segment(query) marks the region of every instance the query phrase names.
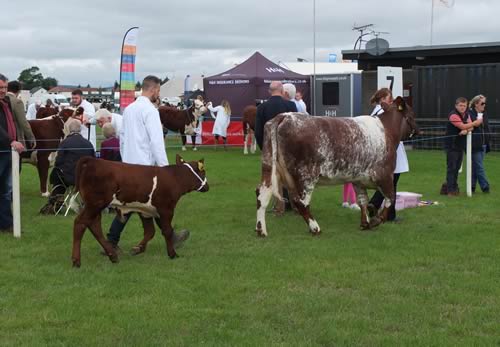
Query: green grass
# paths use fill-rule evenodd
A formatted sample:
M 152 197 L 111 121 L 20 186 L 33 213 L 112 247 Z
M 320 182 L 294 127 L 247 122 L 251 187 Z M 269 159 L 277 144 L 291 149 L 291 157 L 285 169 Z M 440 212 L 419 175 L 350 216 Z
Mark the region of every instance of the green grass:
M 83 239 L 81 269 L 71 268 L 72 223 L 74 216 L 41 217 L 36 212 L 46 202 L 38 194 L 38 181 L 33 167 L 24 165 L 22 175 L 22 238 L 18 241 L 10 235 L 0 235 L 0 346 L 15 346 L 315 346 L 500 346 L 500 290 L 498 193 L 500 189 L 500 154 L 489 154 L 486 158 L 486 170 L 489 175 L 492 193 L 457 198 L 439 197 L 438 192 L 445 175 L 445 154 L 437 151 L 409 151 L 411 172 L 400 177 L 399 190 L 419 192 L 428 200 L 437 200 L 441 204 L 400 211 L 404 223 L 382 225 L 374 232 L 359 231 L 359 213 L 341 207 L 341 187 L 318 187 L 313 195 L 312 211 L 323 231 L 320 237 L 310 237 L 307 226 L 298 215 L 290 214 L 280 218 L 267 214 L 269 237 L 261 240 L 255 236 L 255 188 L 259 181 L 260 157 L 255 155 L 244 156 L 239 148 L 223 152 L 209 148 L 185 153 L 185 160 L 205 158 L 210 188 L 208 193 L 191 193 L 180 200 L 173 222 L 177 228 L 189 227 L 192 238 L 178 251 L 180 258 L 168 260 L 163 237 L 157 232 L 146 253 L 135 257 L 123 253 L 118 265 L 99 255 L 100 247 L 88 231 Z M 122 236 L 121 248 L 128 250 L 142 238 L 139 218 L 134 216 Z M 112 216 L 103 217 L 104 231 L 109 227 Z M 173 161 L 177 149 L 169 149 L 169 159 Z M 461 190 L 465 191 L 464 178 L 461 174 Z

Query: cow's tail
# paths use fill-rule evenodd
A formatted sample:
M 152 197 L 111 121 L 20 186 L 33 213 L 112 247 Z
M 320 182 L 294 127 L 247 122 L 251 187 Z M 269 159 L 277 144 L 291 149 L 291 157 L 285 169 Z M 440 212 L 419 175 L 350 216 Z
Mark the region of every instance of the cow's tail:
M 273 119 L 273 125 L 270 130 L 271 148 L 271 159 L 272 163 L 271 178 L 271 187 L 273 195 L 280 200 L 283 200 L 282 193 L 281 195 L 280 188 L 283 181 L 280 172 L 282 170 L 278 170 L 279 161 L 278 158 L 279 149 L 278 146 L 278 130 L 281 123 L 285 117 L 280 115 Z
M 93 160 L 94 158 L 89 156 L 88 157 L 84 157 L 80 159 L 77 163 L 75 173 L 75 192 L 79 192 L 80 190 L 80 183 L 82 180 L 86 175 L 86 173 L 89 168 L 89 161 Z

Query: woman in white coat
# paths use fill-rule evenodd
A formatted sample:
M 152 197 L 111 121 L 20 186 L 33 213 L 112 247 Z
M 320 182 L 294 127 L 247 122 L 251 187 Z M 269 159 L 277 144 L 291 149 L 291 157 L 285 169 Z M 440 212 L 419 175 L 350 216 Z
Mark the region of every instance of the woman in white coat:
M 397 149 L 396 156 L 396 165 L 393 178 L 394 186 L 394 193 L 397 194 L 397 184 L 401 173 L 408 172 L 409 170 L 409 166 L 407 156 L 405 151 L 404 144 L 400 142 Z M 391 90 L 387 88 L 382 88 L 375 93 L 370 100 L 371 104 L 375 106 L 370 116 L 380 116 L 384 111 L 381 103 L 392 104 L 393 98 Z M 377 190 L 371 199 L 368 206 L 371 217 L 373 215 L 380 209 L 384 200 L 384 196 Z M 395 200 L 389 211 L 388 221 L 399 221 L 396 219 Z
M 213 107 L 211 102 L 207 103 L 207 107 L 210 111 L 213 119 L 214 117 L 215 121 L 212 133 L 215 138 L 216 147 L 219 141 L 219 136 L 223 138 L 224 149 L 226 149 L 227 139 L 227 129 L 229 125 L 230 121 L 231 110 L 229 102 L 226 100 L 222 100 L 221 105 L 217 106 L 218 107 Z M 216 115 L 213 114 L 216 113 Z

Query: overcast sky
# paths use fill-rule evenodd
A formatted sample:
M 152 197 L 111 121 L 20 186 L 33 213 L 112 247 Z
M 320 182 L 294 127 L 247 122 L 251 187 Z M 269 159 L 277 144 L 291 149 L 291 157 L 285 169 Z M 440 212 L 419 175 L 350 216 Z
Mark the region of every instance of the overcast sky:
M 182 78 L 187 74 L 206 76 L 222 72 L 243 61 L 257 50 L 275 62 L 295 62 L 297 57 L 313 61 L 313 0 L 252 0 L 248 1 L 230 0 L 174 0 L 149 2 L 145 1 L 113 0 L 104 1 L 86 0 L 81 1 L 23 0 L 3 3 L 4 16 L 0 24 L 0 36 L 2 40 L 2 53 L 0 57 L 0 71 L 12 80 L 17 78 L 21 70 L 34 65 L 39 67 L 44 77 L 54 77 L 62 84 L 109 86 L 119 79 L 120 50 L 124 33 L 132 26 L 140 26 L 136 62 L 136 79 L 140 80 L 147 74 Z M 430 43 L 431 0 L 316 0 L 316 62 L 326 62 L 330 53 L 340 54 L 341 49 L 352 49 L 358 34 L 352 30 L 353 25 L 375 24 L 375 30 L 390 32 L 381 36 L 389 41 L 391 47 L 426 45 Z M 450 9 L 435 0 L 433 44 L 449 44 L 500 41 L 498 22 L 500 14 L 500 0 L 456 0 Z

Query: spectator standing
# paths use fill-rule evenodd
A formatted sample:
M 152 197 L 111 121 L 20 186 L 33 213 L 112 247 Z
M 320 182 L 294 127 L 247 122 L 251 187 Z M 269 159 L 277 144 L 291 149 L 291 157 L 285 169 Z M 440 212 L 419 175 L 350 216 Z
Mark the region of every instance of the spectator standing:
M 12 109 L 12 113 L 15 119 L 17 136 L 18 141 L 22 143 L 25 148 L 34 148 L 36 144 L 35 136 L 32 131 L 31 127 L 26 118 L 26 115 L 24 109 L 24 103 L 18 97 L 21 90 L 21 83 L 17 81 L 9 81 L 8 86 L 7 97 L 10 103 Z
M 41 107 L 41 102 L 40 100 L 36 100 L 35 102 L 30 104 L 27 109 L 26 115 L 26 119 L 29 120 L 34 120 L 36 119 L 36 115 L 38 111 Z
M 85 110 L 81 120 L 81 135 L 92 143 L 95 151 L 96 148 L 96 131 L 95 126 L 96 122 L 95 117 L 95 107 L 88 101 L 83 99 L 83 92 L 79 89 L 72 90 L 71 103 L 73 107 L 81 107 Z
M 485 193 L 490 193 L 490 185 L 486 176 L 483 162 L 485 154 L 490 151 L 489 139 L 490 137 L 490 131 L 488 117 L 485 111 L 486 105 L 486 97 L 482 95 L 477 95 L 471 99 L 469 114 L 472 122 L 482 120 L 482 123 L 474 127 L 472 134 L 472 192 L 475 192 L 477 183 L 479 183 L 480 189 Z
M 219 106 L 213 107 L 211 101 L 207 105 L 208 110 L 210 110 L 212 118 L 216 119 L 215 121 L 212 133 L 214 136 L 216 149 L 219 141 L 219 136 L 222 137 L 224 148 L 226 151 L 227 139 L 227 129 L 230 123 L 231 110 L 230 105 L 228 101 L 224 99 Z M 216 116 L 213 114 L 216 113 Z
M 265 102 L 259 105 L 257 109 L 255 131 L 255 135 L 257 143 L 260 149 L 262 150 L 264 133 L 264 126 L 266 122 L 272 119 L 277 115 L 284 112 L 297 112 L 296 105 L 292 102 L 283 98 L 283 84 L 278 81 L 271 81 L 269 88 L 270 98 Z
M 472 122 L 467 111 L 467 99 L 463 97 L 456 98 L 456 100 L 454 109 L 449 113 L 446 131 L 446 140 L 445 145 L 447 157 L 446 193 L 450 197 L 459 196 L 459 190 L 457 181 L 458 177 L 458 173 L 461 166 L 466 143 L 466 134 L 476 126 L 478 126 L 482 123 L 482 119 L 477 119 L 476 121 Z
M 123 118 L 122 115 L 116 113 L 112 113 L 108 110 L 104 108 L 101 108 L 96 112 L 95 116 L 97 125 L 103 129 L 104 125 L 110 123 L 113 128 L 114 128 L 116 137 L 119 138 L 122 127 Z
M 296 91 L 295 98 L 295 102 L 297 109 L 298 112 L 300 112 L 308 114 L 306 105 L 304 101 L 303 100 L 302 92 L 298 91 Z
M 393 103 L 393 98 L 391 90 L 387 88 L 382 88 L 376 91 L 370 100 L 371 104 L 375 106 L 370 116 L 376 117 L 384 113 L 383 103 L 389 105 Z M 397 147 L 396 156 L 396 164 L 393 176 L 394 190 L 395 197 L 397 193 L 397 186 L 401 173 L 407 172 L 410 170 L 404 145 L 401 141 Z M 370 215 L 370 217 L 376 215 L 383 203 L 385 198 L 381 192 L 377 190 L 370 200 L 368 207 Z M 396 217 L 395 200 L 389 210 L 387 221 L 394 222 L 400 221 Z
M 25 149 L 22 143 L 17 140 L 16 124 L 10 104 L 6 96 L 8 85 L 8 78 L 0 73 L 0 232 L 13 232 L 13 219 L 11 207 L 12 199 L 12 161 L 11 148 L 21 154 Z

